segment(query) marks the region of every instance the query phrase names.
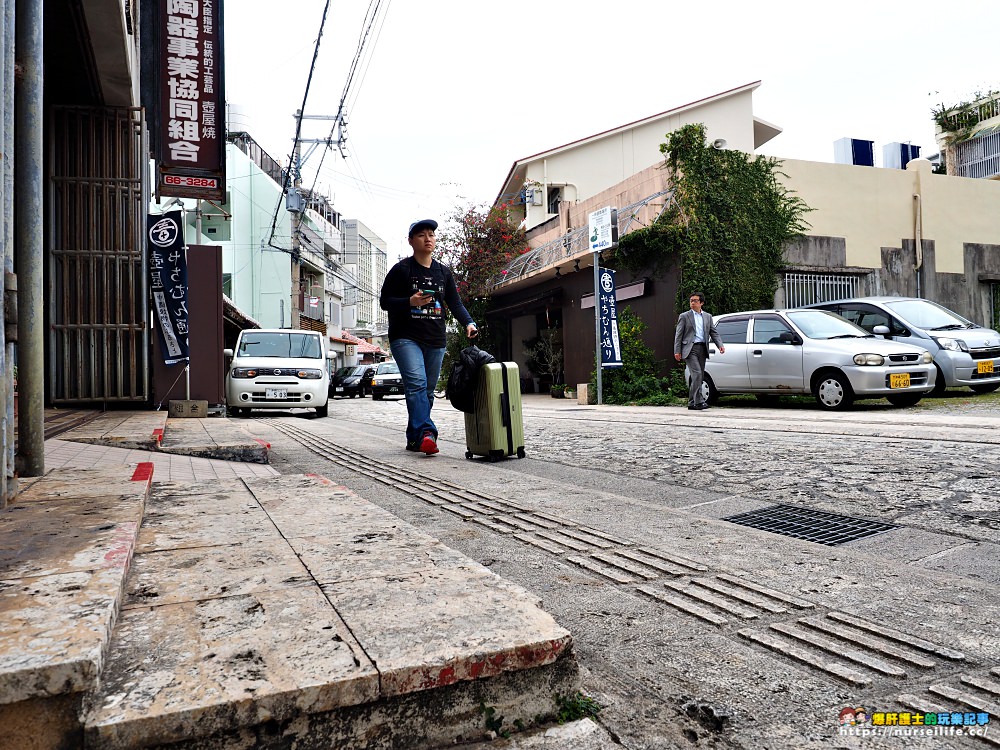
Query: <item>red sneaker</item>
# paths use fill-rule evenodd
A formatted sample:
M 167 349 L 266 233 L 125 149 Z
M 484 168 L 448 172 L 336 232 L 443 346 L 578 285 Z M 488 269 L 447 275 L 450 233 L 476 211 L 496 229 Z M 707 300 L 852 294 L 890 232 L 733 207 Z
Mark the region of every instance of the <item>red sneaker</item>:
M 438 453 L 439 449 L 432 434 L 428 432 L 429 433 L 425 433 L 420 444 L 420 451 L 421 451 L 428 455 L 432 455 Z

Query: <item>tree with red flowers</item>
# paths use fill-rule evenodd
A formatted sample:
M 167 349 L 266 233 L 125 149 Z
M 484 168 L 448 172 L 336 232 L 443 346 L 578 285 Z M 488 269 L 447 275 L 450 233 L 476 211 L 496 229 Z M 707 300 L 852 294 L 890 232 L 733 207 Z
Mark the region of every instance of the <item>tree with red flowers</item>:
M 438 257 L 453 270 L 460 296 L 478 326 L 480 333 L 475 343 L 483 349 L 493 353 L 498 342 L 490 330 L 485 314 L 488 308 L 493 283 L 512 260 L 530 250 L 524 230 L 512 222 L 509 213 L 510 203 L 502 203 L 490 207 L 474 206 L 463 209 L 459 208 L 447 218 L 437 234 Z M 468 342 L 463 337 L 453 343 L 449 341 L 449 353 L 455 353 Z

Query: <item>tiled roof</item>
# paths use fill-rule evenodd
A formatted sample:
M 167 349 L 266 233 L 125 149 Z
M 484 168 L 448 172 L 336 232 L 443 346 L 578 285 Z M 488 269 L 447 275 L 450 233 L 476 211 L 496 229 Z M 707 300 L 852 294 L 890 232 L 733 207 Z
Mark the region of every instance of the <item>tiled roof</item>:
M 344 343 L 357 345 L 359 353 L 364 354 L 370 353 L 385 356 L 389 354 L 376 345 L 372 344 L 357 336 L 346 331 L 342 331 L 339 339 L 331 337 L 332 340 L 339 341 Z

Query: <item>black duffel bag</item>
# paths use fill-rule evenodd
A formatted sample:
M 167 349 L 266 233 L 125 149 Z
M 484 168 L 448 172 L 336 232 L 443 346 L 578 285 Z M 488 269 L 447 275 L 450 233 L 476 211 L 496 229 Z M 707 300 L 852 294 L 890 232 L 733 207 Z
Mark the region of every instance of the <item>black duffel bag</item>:
M 446 397 L 454 408 L 464 412 L 475 413 L 475 396 L 479 368 L 483 365 L 494 362 L 496 358 L 472 344 L 462 350 L 458 359 L 453 365 L 446 387 Z

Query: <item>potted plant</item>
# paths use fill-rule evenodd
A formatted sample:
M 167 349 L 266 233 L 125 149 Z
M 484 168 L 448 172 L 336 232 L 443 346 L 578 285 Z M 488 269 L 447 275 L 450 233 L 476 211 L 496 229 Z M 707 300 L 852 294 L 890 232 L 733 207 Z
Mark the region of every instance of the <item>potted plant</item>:
M 564 397 L 565 384 L 560 383 L 562 373 L 563 361 L 562 332 L 557 328 L 548 328 L 539 332 L 538 336 L 534 339 L 524 342 L 525 348 L 526 365 L 534 372 L 540 375 L 548 375 L 552 384 L 549 392 L 553 397 L 560 398 Z

